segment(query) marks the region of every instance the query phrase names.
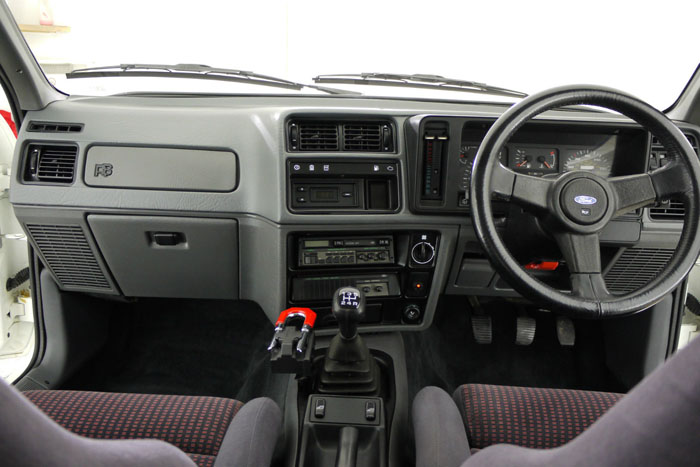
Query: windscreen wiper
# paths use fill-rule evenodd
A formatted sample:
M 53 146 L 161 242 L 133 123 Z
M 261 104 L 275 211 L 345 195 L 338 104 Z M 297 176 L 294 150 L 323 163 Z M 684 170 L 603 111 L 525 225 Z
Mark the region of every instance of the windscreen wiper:
M 236 82 L 298 90 L 305 88 L 315 89 L 330 94 L 347 94 L 360 95 L 360 93 L 321 86 L 300 83 L 248 71 L 232 69 L 210 67 L 206 65 L 190 64 L 165 65 L 159 64 L 121 64 L 119 65 L 78 69 L 65 74 L 67 79 L 126 76 L 139 77 L 157 77 L 201 79 Z
M 447 78 L 437 75 L 415 74 L 369 73 L 361 73 L 359 74 L 343 74 L 319 75 L 312 80 L 317 83 L 327 83 L 373 85 L 438 89 L 465 92 L 486 94 L 522 98 L 528 95 L 521 92 L 471 81 Z

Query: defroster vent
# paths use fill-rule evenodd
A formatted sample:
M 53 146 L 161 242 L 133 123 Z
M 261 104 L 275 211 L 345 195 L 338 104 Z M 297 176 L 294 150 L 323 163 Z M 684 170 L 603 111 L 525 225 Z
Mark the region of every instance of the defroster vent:
M 76 225 L 62 225 L 26 224 L 27 229 L 55 277 L 64 288 L 108 290 L 112 289 L 89 244 L 81 227 Z
M 76 145 L 52 144 L 33 144 L 28 145 L 25 160 L 24 181 L 31 182 L 41 182 L 63 184 L 69 184 L 74 181 L 78 149 Z
M 616 294 L 621 294 L 631 292 L 645 285 L 655 278 L 667 264 L 674 252 L 673 248 L 671 249 L 628 248 L 621 254 L 617 260 L 605 275 L 605 281 L 610 292 Z

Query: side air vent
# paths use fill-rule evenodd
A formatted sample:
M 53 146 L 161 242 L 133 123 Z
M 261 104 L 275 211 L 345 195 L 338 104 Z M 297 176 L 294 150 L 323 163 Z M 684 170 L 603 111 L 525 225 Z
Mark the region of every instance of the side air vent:
M 395 147 L 393 127 L 388 121 L 339 121 L 317 120 L 299 120 L 288 123 L 288 150 L 296 152 L 319 152 L 334 151 L 357 152 L 393 152 Z
M 669 221 L 683 221 L 685 213 L 685 209 L 683 203 L 678 200 L 670 199 L 661 201 L 659 206 L 650 208 L 649 214 L 652 220 Z M 658 140 L 656 137 L 652 137 L 652 141 L 649 166 L 651 170 L 661 167 L 667 162 L 667 152 L 663 145 Z M 685 134 L 696 153 L 700 154 L 697 138 L 690 134 Z
M 27 148 L 25 160 L 24 181 L 31 182 L 41 182 L 65 184 L 71 184 L 74 180 L 78 148 L 74 145 L 42 144 L 30 144 Z
M 84 125 L 77 123 L 67 123 L 45 122 L 38 122 L 30 121 L 28 126 L 27 131 L 32 132 L 62 133 L 72 133 L 81 132 Z
M 78 289 L 88 289 L 111 290 L 111 287 L 90 246 L 81 227 L 76 225 L 60 225 L 26 224 L 27 228 L 47 264 L 63 287 Z
M 659 249 L 629 248 L 624 251 L 605 275 L 605 281 L 610 292 L 616 294 L 621 294 L 631 292 L 645 285 L 657 276 L 666 265 L 675 251 L 671 249 Z

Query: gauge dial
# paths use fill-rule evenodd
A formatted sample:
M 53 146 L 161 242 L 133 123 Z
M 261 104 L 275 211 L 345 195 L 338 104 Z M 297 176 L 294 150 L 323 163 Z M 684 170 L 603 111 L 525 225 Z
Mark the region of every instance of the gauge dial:
M 516 148 L 514 153 L 511 158 L 510 165 L 512 169 L 519 171 L 531 173 L 547 173 L 556 172 L 558 165 L 558 150 L 554 148 Z
M 612 170 L 613 160 L 610 153 L 603 152 L 598 148 L 595 149 L 587 148 L 570 151 L 564 162 L 564 171 L 571 171 L 578 170 L 591 172 L 597 175 L 605 177 L 609 176 Z

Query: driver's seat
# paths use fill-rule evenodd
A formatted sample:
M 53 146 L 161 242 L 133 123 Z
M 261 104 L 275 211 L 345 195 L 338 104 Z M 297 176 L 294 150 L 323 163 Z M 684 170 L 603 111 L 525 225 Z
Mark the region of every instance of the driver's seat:
M 619 466 L 632 465 L 676 466 L 700 464 L 700 454 L 697 443 L 700 430 L 700 339 L 696 339 L 683 350 L 646 378 L 625 396 L 610 393 L 475 385 L 463 386 L 457 390 L 454 401 L 444 390 L 433 387 L 425 388 L 417 395 L 413 405 L 413 419 L 416 441 L 416 467 L 438 466 L 442 467 L 571 465 Z

